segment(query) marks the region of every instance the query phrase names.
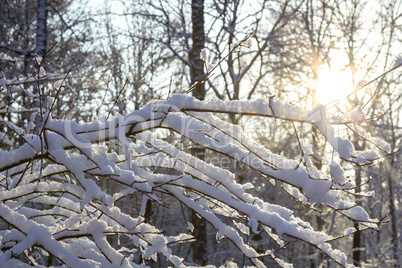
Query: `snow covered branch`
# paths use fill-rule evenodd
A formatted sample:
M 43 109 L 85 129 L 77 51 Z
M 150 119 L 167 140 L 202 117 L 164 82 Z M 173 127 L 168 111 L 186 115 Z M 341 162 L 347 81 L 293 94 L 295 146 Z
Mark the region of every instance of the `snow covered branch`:
M 45 124 L 39 135 L 33 135 L 21 128 L 13 128 L 24 141 L 18 148 L 0 151 L 0 217 L 6 225 L 0 232 L 0 267 L 22 262 L 36 264 L 33 248 L 38 249 L 43 256 L 53 256 L 58 264 L 76 267 L 84 265 L 99 266 L 104 263 L 132 267 L 147 259 L 163 256 L 174 266 L 186 266 L 185 256 L 174 255 L 170 244 L 192 241 L 191 223 L 178 235 L 171 235 L 147 222 L 145 215 L 147 201 L 165 206 L 162 196 L 169 196 L 208 221 L 217 230 L 216 239 L 228 238 L 255 266 L 264 266 L 263 258 L 269 257 L 282 267 L 288 265 L 277 256 L 274 249 L 259 253 L 245 241 L 244 234 L 264 232 L 278 244 L 278 249 L 285 246 L 287 237 L 303 241 L 315 247 L 341 266 L 348 266 L 346 255 L 332 246 L 333 236 L 314 229 L 309 222 L 295 216 L 292 209 L 265 201 L 248 191 L 255 186 L 248 182 L 240 185 L 235 178 L 235 171 L 216 166 L 189 154 L 189 147 L 200 146 L 249 168 L 268 181 L 282 183 L 284 190 L 294 199 L 311 208 L 317 203 L 323 204 L 365 228 L 376 228 L 380 220 L 370 218 L 363 208 L 344 198 L 356 185 L 348 181 L 341 166 L 332 160 L 327 173 L 314 167 L 310 158 L 312 150 L 297 133 L 302 155 L 302 162 L 276 154 L 250 139 L 241 127 L 224 121 L 218 114 L 235 114 L 273 118 L 296 123 L 308 124 L 318 129 L 342 159 L 358 165 L 367 165 L 391 153 L 387 143 L 370 135 L 361 126 L 352 127 L 362 138 L 374 142 L 376 150 L 359 151 L 347 140 L 335 135 L 333 125 L 349 125 L 364 119 L 364 114 L 359 109 L 341 117 L 331 114 L 321 105 L 308 112 L 271 96 L 266 99 L 251 101 L 227 101 L 215 100 L 201 101 L 186 95 L 173 95 L 169 100 L 150 102 L 143 108 L 125 116 L 116 116 L 108 120 L 104 117 L 86 124 L 52 118 L 50 110 L 44 111 Z M 131 214 L 123 211 L 119 205 L 122 200 L 129 200 L 133 194 L 143 198 L 143 206 Z M 173 141 L 165 137 L 166 130 L 175 133 L 179 140 Z M 108 237 L 115 237 L 125 243 L 115 243 Z M 2 117 L 0 122 L 12 128 L 9 122 Z M 114 185 L 113 189 L 104 185 Z

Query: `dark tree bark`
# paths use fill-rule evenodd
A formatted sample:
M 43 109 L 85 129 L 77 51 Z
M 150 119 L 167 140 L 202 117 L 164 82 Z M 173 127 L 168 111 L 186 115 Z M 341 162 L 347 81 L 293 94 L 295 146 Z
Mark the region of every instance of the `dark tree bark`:
M 361 232 L 359 229 L 359 224 L 356 222 L 353 224 L 357 231 L 353 234 L 353 238 L 352 247 L 353 255 L 352 253 L 353 264 L 357 266 L 360 266 L 361 258 L 360 259 L 361 247 Z M 360 193 L 361 177 L 361 169 L 360 166 L 356 172 L 356 194 Z M 356 201 L 357 205 L 361 205 L 361 201 Z M 354 144 L 358 146 L 358 142 L 355 142 Z
M 204 64 L 200 57 L 200 52 L 204 47 L 205 43 L 204 20 L 204 0 L 192 0 L 192 47 L 189 53 L 191 84 L 198 83 L 192 93 L 197 99 L 202 100 L 205 98 L 205 84 L 200 81 L 204 76 Z M 207 265 L 207 248 L 206 225 L 206 221 L 198 217 L 198 215 L 192 210 L 191 220 L 194 228 L 193 234 L 196 239 L 192 246 L 193 254 L 193 261 L 200 265 Z M 192 154 L 201 159 L 205 159 L 205 149 L 196 147 L 192 149 Z
M 36 44 L 35 53 L 36 51 L 37 55 L 43 57 L 46 51 L 47 41 L 47 23 L 48 11 L 47 0 L 38 0 L 37 3 L 38 3 L 37 12 L 37 27 Z
M 38 56 L 43 58 L 45 56 L 47 43 L 47 27 L 48 7 L 47 0 L 37 0 L 37 23 L 36 40 L 36 44 L 35 51 Z M 41 111 L 35 118 L 35 127 L 34 131 L 37 135 L 42 127 L 42 123 Z M 41 104 L 39 98 L 41 97 L 36 97 L 34 101 L 34 108 L 41 109 Z M 34 89 L 33 91 L 34 95 L 40 95 L 39 83 L 34 85 Z
M 192 85 L 197 82 L 199 82 L 195 89 L 193 91 L 193 95 L 198 99 L 203 100 L 205 97 L 205 84 L 200 82 L 204 75 L 204 64 L 200 57 L 200 51 L 204 48 L 205 44 L 204 19 L 204 0 L 192 0 L 192 40 L 193 44 L 189 54 L 190 65 L 191 63 L 190 69 L 191 81 Z

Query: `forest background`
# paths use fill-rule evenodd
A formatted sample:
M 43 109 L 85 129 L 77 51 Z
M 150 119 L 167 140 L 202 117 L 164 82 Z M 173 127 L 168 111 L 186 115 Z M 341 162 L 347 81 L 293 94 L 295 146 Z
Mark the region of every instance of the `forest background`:
M 351 231 L 335 242 L 357 267 L 400 267 L 402 214 L 400 207 L 402 189 L 401 176 L 402 94 L 400 69 L 402 49 L 402 1 L 315 0 L 233 1 L 220 0 L 202 1 L 158 0 L 110 1 L 0 0 L 0 105 L 1 149 L 8 152 L 24 144 L 24 139 L 6 121 L 35 134 L 42 134 L 40 118 L 34 111 L 42 100 L 36 96 L 56 96 L 57 102 L 50 103 L 52 118 L 70 120 L 81 124 L 127 114 L 140 109 L 151 100 L 169 100 L 175 93 L 188 94 L 200 100 L 251 101 L 275 97 L 310 111 L 320 102 L 337 115 L 347 114 L 360 106 L 366 115 L 363 121 L 353 123 L 361 125 L 374 137 L 381 138 L 390 144 L 390 153 L 373 165 L 357 166 L 339 159 L 346 175 L 357 186 L 352 189 L 354 202 L 365 209 L 371 218 L 380 219 L 379 230 Z M 196 219 L 196 213 L 168 199 L 161 205 L 139 196 L 135 195 L 120 205 L 128 213 L 139 214 L 161 230 L 168 229 L 176 234 L 185 225 L 199 241 L 177 247 L 175 252 L 192 264 L 226 265 L 230 260 L 238 265 L 253 264 L 228 241 L 216 242 L 217 233 L 212 226 Z M 319 204 L 312 208 L 304 206 L 279 189 L 285 187 L 262 180 L 256 172 L 226 157 L 196 147 L 188 150 L 207 162 L 232 171 L 239 184 L 253 183 L 253 194 L 268 202 L 288 207 L 297 215 L 307 219 L 315 229 L 329 234 L 350 224 L 345 220 L 338 220 L 337 212 Z M 242 128 L 247 135 L 274 153 L 298 160 L 300 140 L 295 133 L 294 122 L 229 113 L 224 119 Z M 328 267 L 335 264 L 313 245 L 290 239 L 283 250 L 274 250 L 285 262 L 307 264 L 311 267 Z M 328 139 L 319 135 L 318 130 L 300 127 L 300 137 L 310 141 L 313 149 L 312 162 L 317 169 L 327 173 L 334 153 L 328 148 Z M 272 249 L 274 243 L 257 232 L 246 235 L 248 243 L 261 252 Z M 339 126 L 356 150 L 367 150 L 370 142 L 360 138 L 351 128 Z M 190 144 L 167 129 L 154 133 L 171 144 L 182 143 L 190 148 Z M 166 266 L 166 260 L 158 258 L 145 264 L 157 266 Z M 110 192 L 116 191 L 112 183 L 99 184 Z M 9 80 L 18 77 L 34 79 L 18 83 Z M 56 265 L 55 261 L 41 257 L 44 263 Z M 360 192 L 375 192 L 374 196 L 366 197 Z M 189 220 L 178 223 L 178 218 L 183 216 Z M 360 227 L 355 221 L 353 227 Z

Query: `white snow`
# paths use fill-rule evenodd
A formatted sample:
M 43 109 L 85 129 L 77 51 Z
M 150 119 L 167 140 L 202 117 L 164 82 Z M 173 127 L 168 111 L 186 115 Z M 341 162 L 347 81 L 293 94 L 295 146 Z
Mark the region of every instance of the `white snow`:
M 361 121 L 365 120 L 365 115 L 360 106 L 357 106 L 355 109 L 350 112 L 350 116 L 353 123 L 355 124 Z
M 344 185 L 346 182 L 347 181 L 345 177 L 343 169 L 340 166 L 337 162 L 333 161 L 331 161 L 330 166 L 330 174 L 332 177 L 334 182 L 335 182 L 340 185 Z
M 30 142 L 9 151 L 0 151 L 0 217 L 17 228 L 11 231 L 0 230 L 1 243 L 13 243 L 10 248 L 0 253 L 0 265 L 8 265 L 13 262 L 10 252 L 19 253 L 36 244 L 59 259 L 67 266 L 82 267 L 101 265 L 113 267 L 118 265 L 133 266 L 127 255 L 141 251 L 145 258 L 164 257 L 175 266 L 183 266 L 183 259 L 173 254 L 170 244 L 190 237 L 195 227 L 186 219 L 182 234 L 170 236 L 144 221 L 147 200 L 164 205 L 156 193 L 165 193 L 173 197 L 205 219 L 216 229 L 216 239 L 229 238 L 255 266 L 264 266 L 257 253 L 242 237 L 251 233 L 264 232 L 281 246 L 285 246 L 283 238 L 287 235 L 313 245 L 342 265 L 347 265 L 346 255 L 326 243 L 333 237 L 314 229 L 308 221 L 296 216 L 292 209 L 284 204 L 272 204 L 254 195 L 252 180 L 239 184 L 233 171 L 206 162 L 190 154 L 185 147 L 170 143 L 158 131 L 172 130 L 193 146 L 201 146 L 248 167 L 265 179 L 281 183 L 289 199 L 293 198 L 307 206 L 320 203 L 372 228 L 376 228 L 377 219 L 371 219 L 364 209 L 345 198 L 340 192 L 351 188 L 352 184 L 348 183 L 341 165 L 333 161 L 327 167 L 320 170 L 315 167 L 310 157 L 315 152 L 301 139 L 302 159 L 290 159 L 274 153 L 249 138 L 239 125 L 232 125 L 215 114 L 220 113 L 241 113 L 312 125 L 317 128 L 342 159 L 368 165 L 384 152 L 390 152 L 390 146 L 380 139 L 374 138 L 356 123 L 354 127 L 361 137 L 373 140 L 379 150 L 356 151 L 351 142 L 336 135 L 332 124 L 341 123 L 321 104 L 308 111 L 270 96 L 266 98 L 253 101 L 232 101 L 212 100 L 200 101 L 188 95 L 174 95 L 166 101 L 154 101 L 126 116 L 104 117 L 86 124 L 51 118 L 47 121 L 45 137 L 25 133 L 34 128 L 32 122 L 22 128 L 13 125 L 9 126 Z M 116 200 L 129 199 L 131 195 L 138 193 L 143 198 L 141 206 L 134 216 L 124 212 Z M 132 245 L 110 245 L 104 234 L 123 234 L 130 239 Z M 358 107 L 342 120 L 357 123 L 365 118 L 362 110 Z M 103 188 L 104 183 L 117 186 L 113 192 Z M 267 252 L 285 266 L 290 265 L 277 258 L 274 250 Z M 0 139 L 11 145 L 5 133 L 0 133 Z M 42 157 L 42 153 L 46 155 L 41 162 L 32 160 Z M 48 105 L 52 104 L 54 100 L 48 97 Z M 345 229 L 345 235 L 350 235 L 350 229 Z M 4 118 L 0 118 L 1 122 L 9 123 Z
M 345 236 L 349 236 L 353 234 L 356 230 L 354 227 L 350 227 L 350 228 L 345 229 L 344 234 Z
M 402 64 L 402 56 L 398 56 L 400 57 L 396 57 L 398 58 L 395 60 L 393 68 L 396 68 L 401 66 Z

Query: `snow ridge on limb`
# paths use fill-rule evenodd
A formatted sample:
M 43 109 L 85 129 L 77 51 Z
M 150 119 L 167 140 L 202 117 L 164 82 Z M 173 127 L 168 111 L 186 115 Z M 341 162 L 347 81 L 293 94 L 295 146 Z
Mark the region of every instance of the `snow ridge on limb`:
M 7 237 L 0 242 L 0 262 L 5 263 L 17 260 L 14 256 L 23 254 L 26 249 L 37 246 L 49 255 L 55 256 L 60 264 L 76 266 L 81 262 L 95 266 L 109 265 L 133 267 L 142 263 L 144 259 L 155 259 L 162 256 L 176 267 L 185 266 L 185 256 L 175 255 L 170 244 L 192 241 L 192 230 L 186 223 L 180 235 L 170 236 L 146 221 L 146 203 L 165 205 L 162 198 L 169 195 L 208 221 L 217 231 L 217 240 L 227 238 L 256 266 L 264 267 L 264 258 L 268 257 L 283 267 L 291 265 L 278 258 L 275 248 L 260 254 L 245 241 L 245 235 L 261 230 L 278 243 L 278 250 L 286 246 L 286 237 L 300 240 L 313 246 L 342 266 L 348 266 L 346 255 L 331 246 L 332 236 L 314 229 L 309 222 L 295 216 L 293 210 L 284 206 L 269 203 L 247 192 L 254 185 L 237 183 L 233 172 L 199 159 L 186 152 L 185 144 L 168 142 L 165 138 L 158 137 L 158 133 L 167 130 L 174 132 L 189 144 L 200 146 L 252 169 L 263 178 L 279 182 L 291 197 L 309 207 L 321 203 L 367 228 L 376 228 L 378 220 L 370 218 L 363 208 L 345 200 L 342 195 L 354 187 L 346 180 L 342 167 L 335 162 L 330 164 L 328 174 L 316 168 L 310 158 L 312 150 L 301 141 L 302 161 L 287 158 L 274 153 L 248 138 L 241 127 L 233 125 L 214 115 L 218 113 L 268 117 L 293 122 L 309 124 L 317 128 L 338 153 L 341 158 L 357 164 L 368 164 L 389 153 L 386 143 L 378 139 L 374 139 L 359 126 L 354 127 L 363 139 L 372 140 L 378 150 L 360 152 L 349 146 L 347 140 L 335 136 L 332 124 L 350 124 L 350 118 L 342 119 L 336 118 L 321 106 L 309 111 L 285 103 L 273 97 L 254 101 L 225 101 L 217 100 L 199 101 L 192 97 L 184 95 L 175 95 L 165 101 L 154 101 L 128 115 L 114 117 L 109 120 L 96 120 L 87 124 L 78 124 L 71 121 L 48 118 L 42 135 L 29 136 L 29 142 L 13 150 L 0 152 L 0 218 L 14 227 L 14 231 L 0 230 L 0 235 Z M 132 214 L 123 211 L 119 204 L 120 200 L 129 200 L 132 195 L 143 196 L 142 208 Z M 125 245 L 112 242 L 104 237 L 125 237 Z M 46 229 L 46 235 L 38 239 L 34 232 Z M 104 186 L 108 184 L 118 186 L 117 191 Z M 356 111 L 354 118 L 362 118 Z M 28 137 L 21 129 L 20 135 Z M 20 226 L 20 222 L 26 223 L 26 227 Z M 69 254 L 79 257 L 70 259 Z

